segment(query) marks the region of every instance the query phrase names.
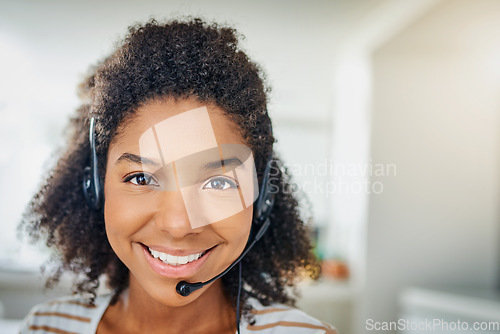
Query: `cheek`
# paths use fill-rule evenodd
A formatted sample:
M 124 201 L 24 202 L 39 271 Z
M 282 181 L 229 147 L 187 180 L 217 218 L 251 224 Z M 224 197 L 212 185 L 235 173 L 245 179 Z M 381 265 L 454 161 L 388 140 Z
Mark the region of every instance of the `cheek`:
M 105 186 L 105 192 L 104 215 L 106 231 L 109 242 L 117 254 L 120 251 L 116 249 L 118 245 L 128 241 L 147 221 L 147 216 L 143 208 L 141 211 L 142 202 L 131 198 L 119 190 L 118 187 Z
M 225 220 L 224 222 L 216 223 L 214 227 L 216 231 L 226 242 L 229 247 L 227 248 L 235 253 L 233 253 L 235 258 L 242 252 L 247 243 L 251 228 L 252 224 L 252 219 L 253 209 L 254 208 L 250 207 L 237 214 Z

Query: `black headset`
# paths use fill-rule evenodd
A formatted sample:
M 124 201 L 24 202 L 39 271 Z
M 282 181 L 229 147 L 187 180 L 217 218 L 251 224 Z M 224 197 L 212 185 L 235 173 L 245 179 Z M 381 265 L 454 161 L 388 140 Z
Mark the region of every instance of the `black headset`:
M 84 171 L 83 184 L 83 190 L 84 196 L 88 205 L 91 209 L 95 211 L 99 211 L 102 207 L 103 203 L 103 194 L 101 182 L 98 171 L 98 163 L 96 150 L 95 137 L 95 120 L 93 116 L 90 120 L 89 133 L 89 140 L 91 153 L 90 162 L 90 166 L 87 166 Z

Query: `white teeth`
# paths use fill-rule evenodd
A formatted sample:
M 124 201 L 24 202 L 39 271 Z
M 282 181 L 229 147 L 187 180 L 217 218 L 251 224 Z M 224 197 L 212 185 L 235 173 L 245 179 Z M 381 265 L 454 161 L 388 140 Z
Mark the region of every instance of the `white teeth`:
M 196 253 L 198 254 L 193 254 L 186 256 L 175 256 L 157 251 L 153 250 L 152 249 L 148 247 L 149 250 L 151 254 L 154 258 L 159 259 L 163 262 L 172 265 L 176 266 L 177 265 L 183 265 L 189 263 L 198 259 L 202 256 L 204 252 Z
M 179 256 L 175 256 L 169 255 L 167 253 L 166 259 L 161 261 L 171 264 L 176 265 L 177 265 L 178 257 Z

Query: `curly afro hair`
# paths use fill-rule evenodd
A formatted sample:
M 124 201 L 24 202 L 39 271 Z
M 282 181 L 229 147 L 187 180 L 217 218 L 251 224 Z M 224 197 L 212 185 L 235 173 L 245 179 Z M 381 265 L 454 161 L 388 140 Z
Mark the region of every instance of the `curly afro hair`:
M 56 248 L 56 267 L 49 274 L 47 286 L 57 283 L 62 273 L 66 271 L 78 274 L 74 286 L 75 292 L 82 293 L 88 292 L 95 298 L 101 276 L 105 275 L 109 288 L 115 292 L 112 303 L 116 302 L 121 292 L 128 287 L 129 271 L 112 250 L 105 232 L 103 211 L 92 211 L 86 204 L 82 188 L 85 167 L 89 165 L 91 153 L 89 142 L 89 119 L 96 116 L 96 147 L 99 164 L 99 174 L 104 176 L 108 147 L 126 123 L 132 119 L 138 107 L 154 99 L 169 98 L 181 99 L 190 97 L 217 105 L 238 125 L 243 136 L 253 152 L 259 180 L 259 184 L 275 140 L 271 130 L 271 122 L 267 112 L 267 88 L 264 83 L 262 71 L 238 48 L 238 36 L 232 28 L 205 23 L 200 19 L 191 19 L 184 21 L 175 20 L 164 24 L 151 20 L 145 24 L 130 27 L 128 35 L 114 53 L 92 68 L 91 73 L 80 86 L 82 103 L 68 125 L 68 141 L 47 179 L 26 210 L 21 227 L 35 240 L 43 238 L 48 246 Z M 278 158 L 274 158 L 273 184 L 278 191 L 270 218 L 272 223 L 265 234 L 243 260 L 243 289 L 241 299 L 243 314 L 249 318 L 251 308 L 247 298 L 254 297 L 265 305 L 275 302 L 293 305 L 296 297 L 287 291 L 296 284 L 298 278 L 305 276 L 317 278 L 319 267 L 312 253 L 307 226 L 299 215 L 298 203 L 289 184 L 289 177 Z M 238 281 L 238 268 L 234 268 L 222 278 L 225 291 L 231 302 L 236 305 Z

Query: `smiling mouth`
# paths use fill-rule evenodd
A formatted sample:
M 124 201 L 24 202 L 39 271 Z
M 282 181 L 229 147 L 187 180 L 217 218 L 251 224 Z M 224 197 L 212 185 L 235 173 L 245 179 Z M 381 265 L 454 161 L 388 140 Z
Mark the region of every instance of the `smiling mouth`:
M 145 246 L 149 253 L 152 257 L 161 261 L 166 264 L 174 266 L 179 266 L 187 264 L 195 261 L 199 259 L 215 247 L 215 246 L 202 252 L 185 256 L 177 256 L 153 250 L 147 246 Z

